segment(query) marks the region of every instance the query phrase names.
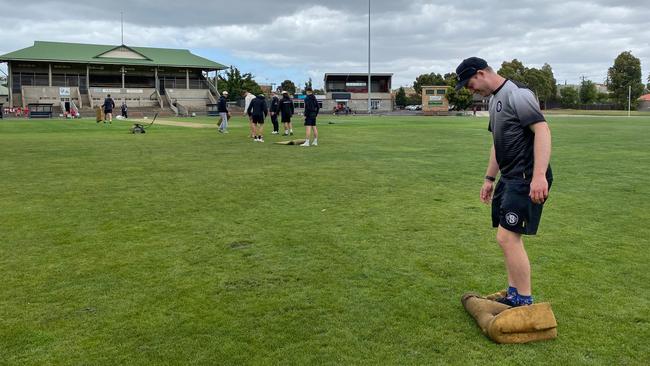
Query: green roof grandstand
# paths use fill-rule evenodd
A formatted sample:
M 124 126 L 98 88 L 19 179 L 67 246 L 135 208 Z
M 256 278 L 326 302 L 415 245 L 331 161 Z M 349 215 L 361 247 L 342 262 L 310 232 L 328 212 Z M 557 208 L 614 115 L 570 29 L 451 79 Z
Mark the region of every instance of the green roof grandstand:
M 162 108 L 168 107 L 178 114 L 175 105 L 182 105 L 185 112 L 191 108 L 203 110 L 206 104 L 213 103 L 218 93 L 216 86 L 216 71 L 227 69 L 224 65 L 196 55 L 185 49 L 177 49 L 142 47 L 133 47 L 125 45 L 105 45 L 36 41 L 34 45 L 0 56 L 0 61 L 7 64 L 9 106 L 20 105 L 24 107 L 31 103 L 47 103 L 56 105 L 71 101 L 82 108 L 100 105 L 109 94 L 135 106 L 149 108 L 155 107 Z
M 157 66 L 201 68 L 205 70 L 220 70 L 228 68 L 221 64 L 193 54 L 189 50 L 142 47 L 133 47 L 125 46 L 67 43 L 55 42 L 35 41 L 32 46 L 0 56 L 0 61 L 33 61 L 96 64 L 143 65 Z

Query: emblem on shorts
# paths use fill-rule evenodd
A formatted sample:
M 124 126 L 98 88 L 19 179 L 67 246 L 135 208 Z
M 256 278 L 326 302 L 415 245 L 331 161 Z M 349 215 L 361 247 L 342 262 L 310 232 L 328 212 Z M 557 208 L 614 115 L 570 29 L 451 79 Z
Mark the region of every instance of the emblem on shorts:
M 508 212 L 505 216 L 505 219 L 508 224 L 512 226 L 516 225 L 517 224 L 519 219 L 517 214 L 516 214 L 512 212 Z
M 498 101 L 496 106 L 496 110 L 497 112 L 501 112 L 502 108 L 502 102 L 500 101 Z

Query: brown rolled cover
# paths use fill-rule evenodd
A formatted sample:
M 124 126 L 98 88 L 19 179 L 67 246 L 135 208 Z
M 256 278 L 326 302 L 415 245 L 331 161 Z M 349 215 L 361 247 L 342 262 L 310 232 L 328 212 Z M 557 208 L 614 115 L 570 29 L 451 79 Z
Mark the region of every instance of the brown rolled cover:
M 484 334 L 488 335 L 488 328 L 495 316 L 505 310 L 510 308 L 510 306 L 486 299 L 475 293 L 467 293 L 462 296 L 461 301 L 468 313 L 474 318 Z
M 298 139 L 294 140 L 282 141 L 274 142 L 274 144 L 287 145 L 299 145 L 305 143 L 306 140 L 304 139 Z
M 543 303 L 513 308 L 503 304 L 483 298 L 473 293 L 465 293 L 461 300 L 465 308 L 474 318 L 484 334 L 497 343 L 524 343 L 557 338 L 557 323 L 549 303 Z
M 500 298 L 505 298 L 507 295 L 507 290 L 504 289 L 504 290 L 499 291 L 489 295 L 486 295 L 485 298 L 486 299 L 495 301 Z

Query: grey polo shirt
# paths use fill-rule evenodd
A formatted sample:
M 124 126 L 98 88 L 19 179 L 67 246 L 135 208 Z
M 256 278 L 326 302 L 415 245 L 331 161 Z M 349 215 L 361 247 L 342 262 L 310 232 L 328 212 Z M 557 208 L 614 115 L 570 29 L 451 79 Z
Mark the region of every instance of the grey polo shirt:
M 488 130 L 492 132 L 496 158 L 502 177 L 516 179 L 531 180 L 534 164 L 534 134 L 529 126 L 536 123 L 545 121 L 533 92 L 524 86 L 517 84 L 507 79 L 491 96 L 489 104 L 489 113 L 490 117 Z M 547 179 L 552 179 L 550 165 L 547 171 Z

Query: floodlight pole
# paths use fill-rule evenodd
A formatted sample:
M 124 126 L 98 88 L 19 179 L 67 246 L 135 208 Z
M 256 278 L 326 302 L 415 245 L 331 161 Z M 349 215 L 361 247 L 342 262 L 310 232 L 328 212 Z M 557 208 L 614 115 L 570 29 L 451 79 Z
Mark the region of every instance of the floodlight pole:
M 628 88 L 628 117 L 630 117 L 631 113 L 631 85 L 629 85 Z
M 371 47 L 370 14 L 370 10 L 371 0 L 368 0 L 368 83 L 367 87 L 368 93 L 368 112 L 369 116 L 372 113 L 371 108 Z
M 123 30 L 123 12 L 121 12 L 121 45 L 124 45 Z

